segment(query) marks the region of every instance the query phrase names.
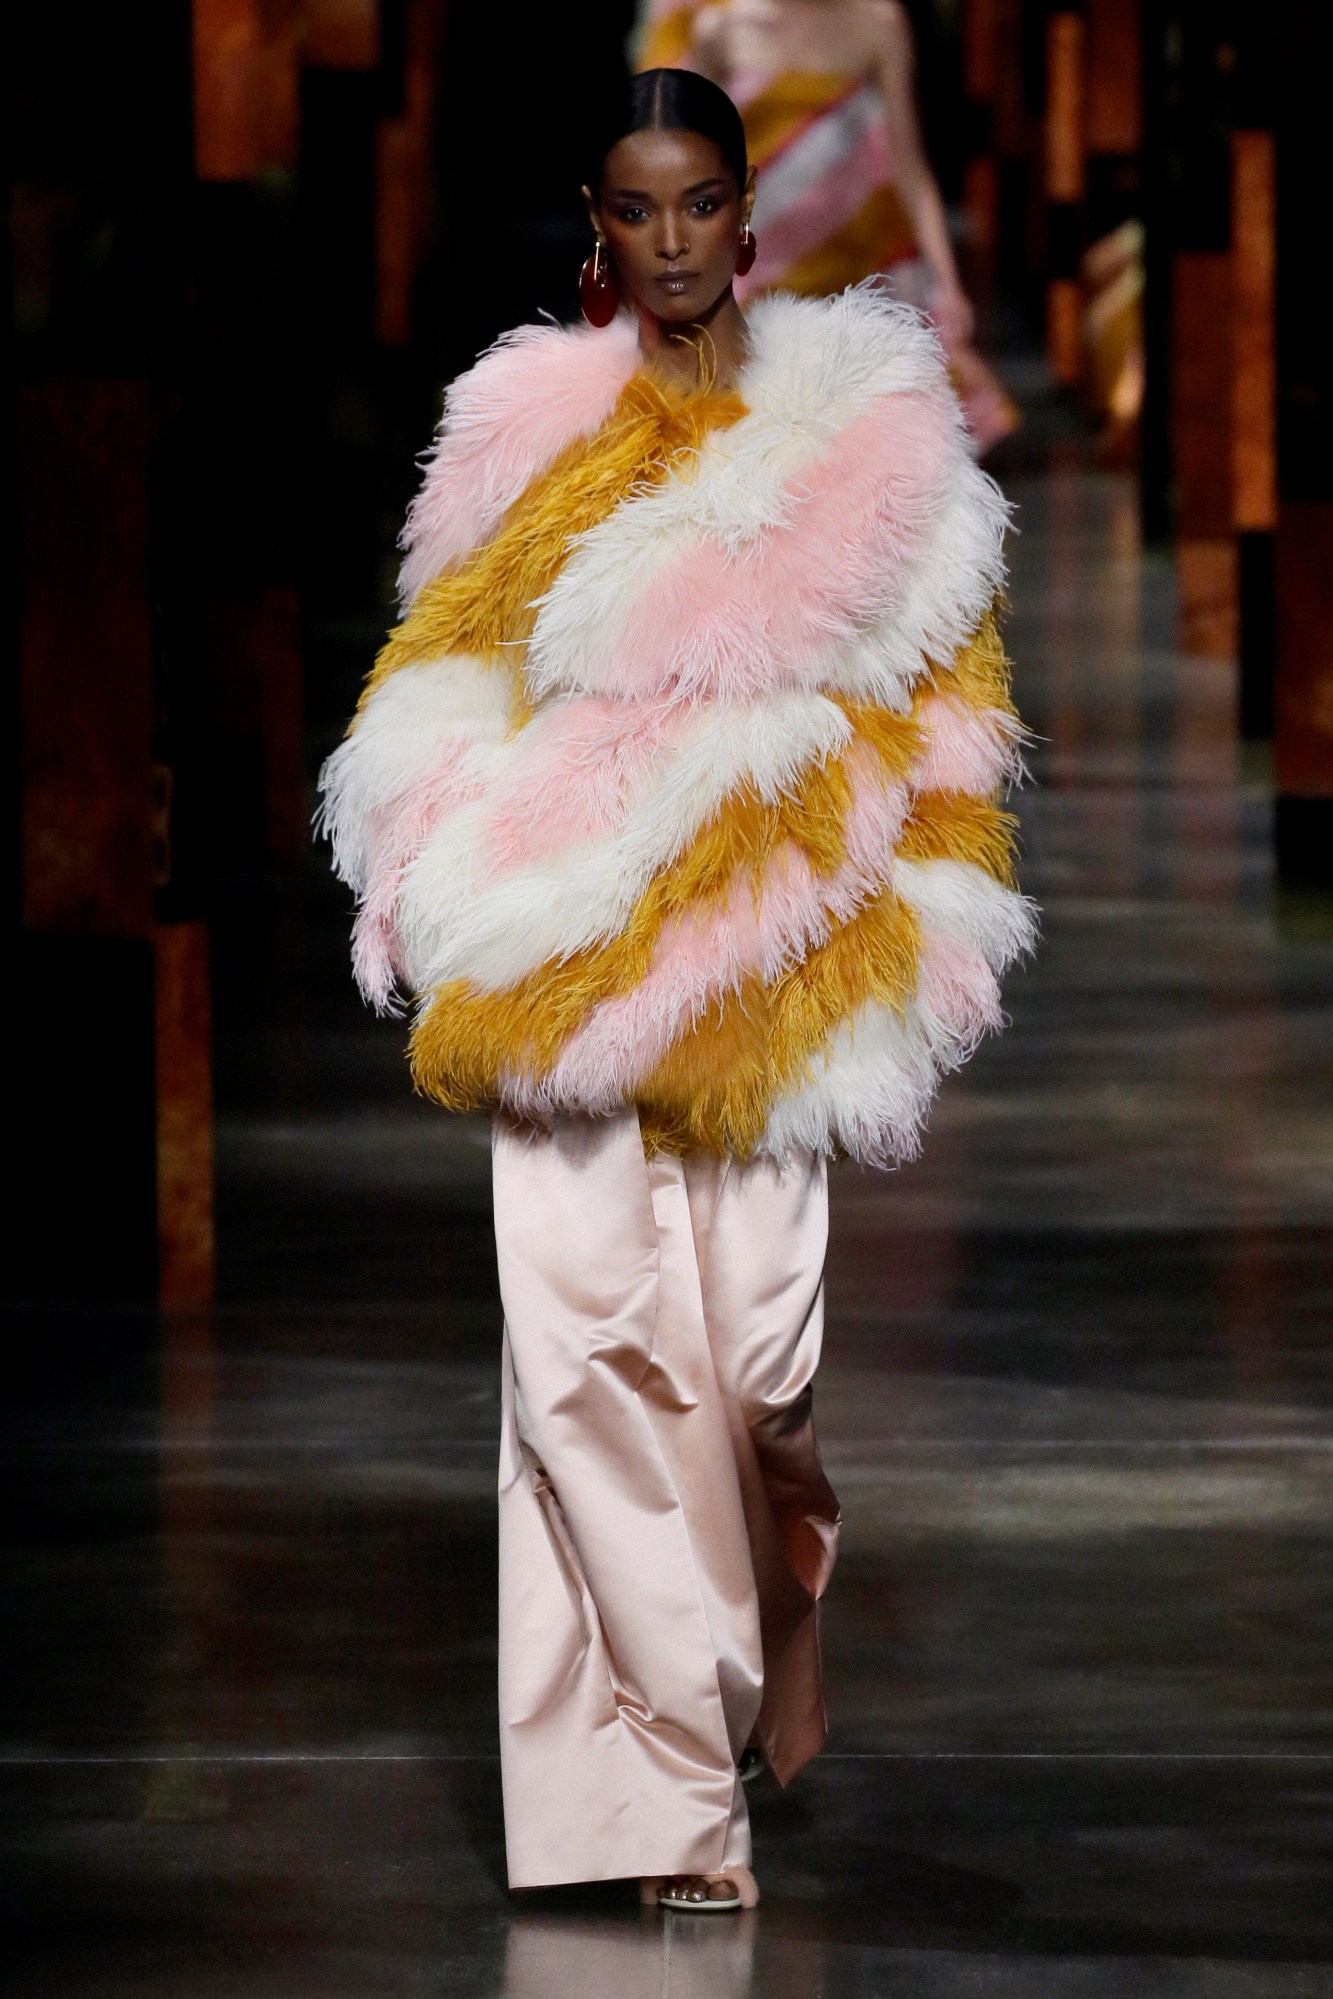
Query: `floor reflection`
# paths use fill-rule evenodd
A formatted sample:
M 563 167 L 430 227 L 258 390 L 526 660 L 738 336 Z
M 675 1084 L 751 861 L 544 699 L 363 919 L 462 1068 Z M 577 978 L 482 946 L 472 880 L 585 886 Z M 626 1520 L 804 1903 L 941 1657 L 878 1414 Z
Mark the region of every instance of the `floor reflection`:
M 672 1915 L 645 1910 L 636 1921 L 597 1920 L 518 1914 L 509 1926 L 500 1999 L 642 1999 L 747 1999 L 759 1999 L 753 1979 L 758 1911 L 731 1917 Z

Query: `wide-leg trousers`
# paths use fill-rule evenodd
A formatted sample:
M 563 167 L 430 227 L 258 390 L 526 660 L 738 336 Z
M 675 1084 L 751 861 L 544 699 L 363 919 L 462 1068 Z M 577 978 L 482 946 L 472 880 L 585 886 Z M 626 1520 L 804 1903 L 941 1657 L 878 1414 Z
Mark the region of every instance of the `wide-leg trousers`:
M 825 1739 L 816 1608 L 834 1562 L 839 1511 L 817 1454 L 811 1388 L 821 1346 L 827 1217 L 825 1161 L 807 1156 L 788 1163 L 645 1155 L 635 1113 L 608 1119 L 566 1118 L 543 1130 L 496 1119 L 493 1135 L 495 1222 L 505 1326 L 500 1494 L 500 1727 L 509 1880 L 514 1887 L 718 1869 L 749 1862 L 749 1827 L 736 1763 L 753 1740 L 785 1783 Z

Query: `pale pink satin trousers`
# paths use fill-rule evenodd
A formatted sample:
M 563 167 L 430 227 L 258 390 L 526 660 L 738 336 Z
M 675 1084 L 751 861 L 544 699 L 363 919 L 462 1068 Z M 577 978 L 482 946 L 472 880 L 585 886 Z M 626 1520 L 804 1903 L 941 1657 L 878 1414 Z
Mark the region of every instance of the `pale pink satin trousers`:
M 815 1445 L 810 1392 L 821 1344 L 828 1191 L 823 1159 L 743 1163 L 701 1155 L 645 1157 L 635 1113 L 608 1119 L 560 1119 L 547 1131 L 496 1120 L 493 1133 L 495 1222 L 505 1326 L 500 1494 L 500 1725 L 509 1880 L 515 1888 L 628 1876 L 714 1871 L 749 1861 L 749 1826 L 736 1761 L 756 1739 L 783 1783 L 823 1744 L 817 1605 L 833 1565 L 839 1514 Z

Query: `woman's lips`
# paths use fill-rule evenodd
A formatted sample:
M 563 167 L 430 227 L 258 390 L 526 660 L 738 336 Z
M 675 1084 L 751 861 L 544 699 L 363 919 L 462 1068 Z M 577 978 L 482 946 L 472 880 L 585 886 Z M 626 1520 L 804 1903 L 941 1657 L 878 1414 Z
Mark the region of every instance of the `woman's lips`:
M 696 282 L 699 274 L 694 271 L 671 271 L 660 274 L 654 282 L 661 288 L 673 294 L 679 294 Z

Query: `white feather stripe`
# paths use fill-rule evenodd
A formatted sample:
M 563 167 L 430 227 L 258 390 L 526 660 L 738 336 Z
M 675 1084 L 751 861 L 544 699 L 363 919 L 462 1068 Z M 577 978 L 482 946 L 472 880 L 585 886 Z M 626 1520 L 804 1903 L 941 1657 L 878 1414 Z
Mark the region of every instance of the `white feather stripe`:
M 372 827 L 404 794 L 430 777 L 444 755 L 460 749 L 469 771 L 488 770 L 508 728 L 512 699 L 511 676 L 472 658 L 459 656 L 418 665 L 383 680 L 362 710 L 342 744 L 327 759 L 320 774 L 319 829 L 331 840 L 337 874 L 360 894 L 366 891 Z
M 644 694 L 675 679 L 707 689 L 725 687 L 731 653 L 749 678 L 826 687 L 901 709 L 928 656 L 945 662 L 967 641 L 1003 586 L 1008 504 L 968 455 L 960 428 L 951 414 L 926 478 L 885 512 L 892 468 L 870 482 L 867 509 L 808 580 L 800 515 L 807 501 L 792 487 L 768 511 L 764 533 L 790 539 L 791 551 L 775 580 L 743 584 L 748 557 L 703 517 L 702 505 L 723 455 L 745 474 L 754 426 L 750 418 L 711 438 L 695 466 L 677 470 L 650 493 L 636 494 L 580 539 L 541 603 L 527 659 L 529 682 L 539 692 L 562 688 Z M 732 607 L 723 600 L 691 622 L 691 559 L 697 550 L 707 566 L 723 550 L 736 565 Z M 634 688 L 627 685 L 623 659 L 642 654 L 645 631 L 661 630 L 656 675 L 636 667 Z M 804 638 L 793 636 L 816 583 L 819 615 L 808 609 Z M 817 525 L 826 501 L 811 516 Z
M 879 399 L 857 424 L 842 428 L 825 450 L 813 452 L 781 497 L 780 517 L 741 545 L 698 520 L 700 494 L 709 485 L 722 450 L 739 466 L 743 490 L 758 484 L 749 466 L 754 420 L 743 417 L 690 465 L 678 468 L 650 492 L 633 495 L 580 538 L 540 603 L 525 665 L 530 685 L 540 693 L 565 688 L 644 695 L 675 685 L 706 697 L 755 691 L 764 684 L 819 684 L 860 631 L 899 609 L 943 513 L 976 505 L 979 495 L 949 390 L 941 374 L 928 392 Z M 956 621 L 979 584 L 975 563 L 934 579 Z
M 873 280 L 830 299 L 801 298 L 778 292 L 756 302 L 746 312 L 751 351 L 739 385 L 752 416 L 795 431 L 816 445 L 857 420 L 879 396 L 920 390 L 940 377 L 943 353 L 931 325 L 920 312 L 888 296 Z
M 979 952 L 997 974 L 1033 949 L 1037 940 L 1039 911 L 1033 901 L 1002 884 L 975 863 L 939 859 L 926 861 L 896 860 L 891 879 L 895 893 L 915 911 L 924 926 Z
M 904 1020 L 877 1003 L 869 1003 L 832 1033 L 810 1081 L 777 1099 L 757 1151 L 782 1160 L 798 1150 L 829 1154 L 841 1149 L 863 1164 L 886 1165 L 915 1157 L 920 1150 L 921 1134 L 942 1066 L 927 1023 L 919 1009 L 909 1007 Z
M 451 816 L 435 832 L 404 874 L 398 901 L 401 947 L 415 987 L 423 992 L 460 977 L 482 990 L 501 991 L 550 962 L 606 941 L 622 931 L 635 905 L 655 876 L 677 859 L 731 793 L 747 783 L 765 800 L 776 804 L 793 789 L 803 771 L 846 747 L 852 728 L 842 711 L 820 695 L 793 693 L 739 711 L 717 706 L 696 718 L 666 760 L 636 789 L 614 834 L 560 852 L 532 866 L 496 877 L 486 869 L 487 827 L 492 805 L 485 801 Z
M 902 596 L 886 611 L 872 613 L 851 640 L 838 636 L 808 655 L 808 683 L 905 714 L 931 660 L 946 664 L 972 638 L 1005 581 L 1004 537 L 1008 522 L 1008 506 L 986 474 L 959 461 L 959 482 L 924 533 L 914 562 L 905 575 Z
M 973 864 L 949 861 L 897 862 L 893 869 L 893 888 L 921 919 L 924 976 L 903 1018 L 872 1002 L 833 1030 L 804 1085 L 776 1100 L 759 1150 L 781 1158 L 796 1150 L 844 1151 L 864 1164 L 885 1165 L 910 1159 L 919 1153 L 925 1118 L 940 1078 L 969 1058 L 982 1034 L 999 1026 L 998 974 L 1036 944 L 1037 907 Z M 936 1003 L 929 974 L 931 959 L 962 951 L 964 978 L 953 981 L 956 997 L 948 1009 Z
M 915 565 L 908 570 L 904 593 L 894 612 L 897 634 L 882 627 L 878 638 L 886 659 L 892 657 L 903 672 L 919 653 L 945 666 L 970 638 L 1002 589 L 1006 578 L 1004 540 L 1010 524 L 1010 507 L 993 480 L 969 458 L 959 458 L 954 467 L 956 482 L 948 501 L 924 534 Z
M 832 1032 L 807 1082 L 776 1100 L 759 1150 L 781 1158 L 798 1149 L 846 1152 L 862 1164 L 884 1166 L 909 1160 L 919 1154 L 927 1114 L 942 1077 L 967 1061 L 983 1036 L 1002 1025 L 998 983 L 992 968 L 974 954 L 959 953 L 950 941 L 927 929 L 922 936 L 922 979 L 902 1017 L 877 1002 L 869 1002 Z M 932 976 L 938 959 L 941 977 Z

